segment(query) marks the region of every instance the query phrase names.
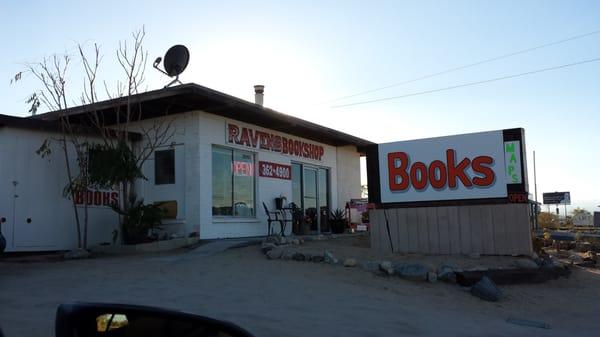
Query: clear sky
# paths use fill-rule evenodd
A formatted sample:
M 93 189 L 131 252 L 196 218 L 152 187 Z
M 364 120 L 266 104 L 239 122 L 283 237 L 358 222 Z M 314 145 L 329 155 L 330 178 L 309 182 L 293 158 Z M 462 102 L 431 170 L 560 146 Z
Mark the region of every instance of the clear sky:
M 183 82 L 193 82 L 252 101 L 254 84 L 265 84 L 265 106 L 377 142 L 384 142 L 516 127 L 526 128 L 531 192 L 533 188 L 532 150 L 536 150 L 539 200 L 542 192 L 571 191 L 573 204 L 600 211 L 600 115 L 600 61 L 523 77 L 435 93 L 342 108 L 331 108 L 337 104 L 407 94 L 493 78 L 600 57 L 600 33 L 594 35 L 458 71 L 344 100 L 333 100 L 346 96 L 600 29 L 600 1 L 391 1 L 141 1 L 137 3 L 122 1 L 1 1 L 0 6 L 0 34 L 3 61 L 0 65 L 0 114 L 27 115 L 26 97 L 38 87 L 31 76 L 15 86 L 9 84 L 10 77 L 23 68 L 22 63 L 37 61 L 56 52 L 74 53 L 76 42 L 89 46 L 98 41 L 104 54 L 101 76 L 111 87 L 120 74 L 114 54 L 118 41 L 127 38 L 131 32 L 145 24 L 150 62 L 174 44 L 185 44 L 191 51 L 190 65 L 181 78 Z M 158 89 L 170 80 L 148 66 L 148 89 Z M 80 63 L 74 62 L 70 74 L 74 101 L 79 91 Z

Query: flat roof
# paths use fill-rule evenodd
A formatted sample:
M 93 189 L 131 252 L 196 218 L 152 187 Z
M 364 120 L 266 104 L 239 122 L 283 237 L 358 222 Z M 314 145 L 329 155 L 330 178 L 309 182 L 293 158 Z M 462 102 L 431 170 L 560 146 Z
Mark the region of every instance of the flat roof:
M 33 130 L 52 131 L 60 131 L 60 125 L 57 121 L 41 120 L 22 117 L 13 116 L 0 114 L 0 128 L 5 127 L 9 127 L 25 129 Z
M 130 96 L 103 101 L 92 104 L 74 107 L 60 111 L 54 111 L 30 117 L 29 119 L 49 121 L 57 120 L 61 116 L 68 116 L 75 121 L 90 112 L 101 113 L 109 124 L 116 121 L 118 111 L 122 114 L 129 99 L 131 107 L 143 112 L 139 119 L 147 119 L 196 110 L 200 110 L 213 114 L 305 138 L 335 146 L 354 145 L 362 152 L 365 146 L 374 144 L 373 142 L 357 137 L 270 109 L 262 106 L 194 83 L 190 83 L 146 92 Z

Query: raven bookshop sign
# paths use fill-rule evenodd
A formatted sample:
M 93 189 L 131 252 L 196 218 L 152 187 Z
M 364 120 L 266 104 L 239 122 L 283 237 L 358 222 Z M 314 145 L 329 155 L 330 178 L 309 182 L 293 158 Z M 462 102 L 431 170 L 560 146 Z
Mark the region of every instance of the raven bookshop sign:
M 231 123 L 226 123 L 226 143 L 239 145 L 254 149 L 259 149 L 274 152 L 278 152 L 282 154 L 296 157 L 321 161 L 324 154 L 324 147 L 321 145 L 270 133 L 249 127 L 244 127 Z

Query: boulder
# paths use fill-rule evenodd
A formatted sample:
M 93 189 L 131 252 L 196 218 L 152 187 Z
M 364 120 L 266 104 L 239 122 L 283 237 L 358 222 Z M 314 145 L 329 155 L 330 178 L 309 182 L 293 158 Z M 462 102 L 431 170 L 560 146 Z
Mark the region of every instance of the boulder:
M 377 272 L 379 269 L 379 263 L 374 261 L 367 261 L 362 263 L 361 264 L 361 268 L 367 271 L 373 272 Z
M 379 269 L 389 275 L 395 274 L 394 273 L 394 269 L 392 263 L 389 261 L 381 261 L 379 265 Z
M 423 281 L 427 280 L 427 275 L 429 271 L 428 268 L 421 264 L 402 264 L 394 266 L 394 272 L 404 279 L 418 281 Z
M 579 252 L 585 252 L 590 251 L 593 247 L 594 246 L 590 243 L 588 242 L 577 242 L 575 245 L 575 250 Z
M 338 261 L 330 251 L 325 251 L 324 254 L 324 262 L 328 264 L 337 264 L 338 262 Z
M 265 254 L 269 251 L 277 247 L 274 243 L 267 242 L 263 242 L 261 246 L 261 251 Z
M 356 259 L 352 258 L 349 258 L 344 261 L 344 267 L 354 267 L 358 264 L 357 263 Z
M 301 253 L 297 252 L 292 255 L 292 259 L 296 261 L 305 261 L 306 259 L 305 255 Z
M 284 251 L 281 257 L 282 260 L 289 260 L 293 259 L 294 254 L 296 254 L 296 252 L 292 250 L 284 250 Z
M 269 243 L 277 245 L 280 243 L 280 237 L 275 235 L 274 235 L 266 237 L 263 241 L 263 243 Z
M 455 283 L 456 281 L 456 274 L 454 268 L 450 266 L 446 265 L 443 265 L 438 268 L 437 273 L 437 278 L 442 281 L 445 282 Z
M 311 261 L 317 263 L 323 262 L 324 260 L 324 256 L 322 255 L 314 255 L 313 257 L 312 255 Z
M 291 242 L 290 243 L 294 245 L 300 245 L 300 240 L 298 239 L 293 239 L 289 241 Z
M 90 257 L 90 252 L 84 249 L 80 248 L 78 248 L 65 253 L 63 256 L 64 259 L 85 259 Z
M 583 254 L 582 255 L 583 260 L 588 261 L 595 261 L 596 257 L 596 253 L 592 251 L 588 251 Z
M 437 282 L 438 278 L 436 273 L 434 272 L 429 271 L 427 274 L 427 281 L 431 283 L 433 283 Z
M 267 258 L 270 259 L 280 259 L 282 256 L 284 252 L 285 251 L 281 248 L 277 247 L 270 250 L 266 253 Z
M 583 262 L 583 258 L 577 254 L 571 254 L 568 258 L 568 259 L 571 263 L 572 264 L 579 264 Z
M 486 276 L 483 276 L 481 280 L 471 287 L 471 294 L 484 300 L 496 302 L 501 298 L 502 294 L 501 290 L 493 283 L 493 281 Z
M 539 268 L 539 265 L 534 261 L 530 259 L 528 259 L 522 258 L 524 259 L 519 259 L 513 262 L 513 264 L 516 268 L 523 269 L 535 269 Z

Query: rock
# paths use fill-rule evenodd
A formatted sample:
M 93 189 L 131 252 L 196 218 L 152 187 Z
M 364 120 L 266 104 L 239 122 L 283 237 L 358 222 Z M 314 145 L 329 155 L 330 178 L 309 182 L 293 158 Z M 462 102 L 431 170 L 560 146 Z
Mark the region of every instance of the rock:
M 282 260 L 291 260 L 296 252 L 291 250 L 284 250 L 284 251 L 281 257 Z
M 591 243 L 587 242 L 577 242 L 575 245 L 575 250 L 579 252 L 585 252 L 590 251 L 593 247 Z
M 379 269 L 379 263 L 378 263 L 374 261 L 369 261 L 362 263 L 361 266 L 364 270 L 372 272 L 377 272 Z
M 277 245 L 280 243 L 279 238 L 280 240 L 279 236 L 272 235 L 267 237 L 263 240 L 263 243 L 269 243 Z
M 572 264 L 579 264 L 583 262 L 583 258 L 577 254 L 571 254 L 568 258 L 568 259 L 571 263 Z
M 394 271 L 401 277 L 405 279 L 417 281 L 422 281 L 427 280 L 427 275 L 429 270 L 424 265 L 418 264 L 401 264 L 403 265 L 398 265 L 394 267 Z
M 349 258 L 344 261 L 344 267 L 354 267 L 358 264 L 357 263 L 356 259 L 352 258 Z
M 279 237 L 279 243 L 277 244 L 282 245 L 287 244 L 289 240 L 284 237 Z
M 267 252 L 266 255 L 268 258 L 269 259 L 277 259 L 281 258 L 284 252 L 285 251 L 281 248 L 277 247 L 277 248 L 272 249 Z
M 379 265 L 379 269 L 384 272 L 390 275 L 394 274 L 394 269 L 391 262 L 389 261 L 382 261 Z
M 312 255 L 311 261 L 317 263 L 323 262 L 324 260 L 324 256 L 320 255 L 314 255 L 313 257 Z
M 290 242 L 291 244 L 296 245 L 300 245 L 300 240 L 296 239 L 292 239 Z
M 493 282 L 493 281 L 486 276 L 483 276 L 481 280 L 474 285 L 471 289 L 471 294 L 482 299 L 487 301 L 491 301 L 495 302 L 499 300 L 502 295 L 501 291 Z
M 582 259 L 585 261 L 594 261 L 596 260 L 596 256 L 595 252 L 591 251 L 587 251 L 586 253 L 582 254 Z
M 267 242 L 263 242 L 261 246 L 261 251 L 265 254 L 269 251 L 277 247 L 274 243 Z
M 431 271 L 427 273 L 427 281 L 431 283 L 433 283 L 437 282 L 438 278 L 436 273 Z
M 438 268 L 437 273 L 437 278 L 442 281 L 445 282 L 455 283 L 456 281 L 456 274 L 454 269 L 450 266 L 446 265 L 443 265 Z
M 328 264 L 337 264 L 338 262 L 338 261 L 330 251 L 325 251 L 324 254 L 324 262 Z
M 314 255 L 310 253 L 306 253 L 304 254 L 305 256 L 305 260 L 307 261 L 311 261 L 311 260 L 313 256 Z
M 63 256 L 64 259 L 85 259 L 90 257 L 90 253 L 86 250 L 81 248 L 78 248 L 65 253 Z
M 530 259 L 524 259 L 519 259 L 513 262 L 513 265 L 518 268 L 521 269 L 538 269 L 539 267 L 539 265 L 534 261 Z
M 306 259 L 305 255 L 301 253 L 297 252 L 292 255 L 292 259 L 296 261 L 305 261 Z

